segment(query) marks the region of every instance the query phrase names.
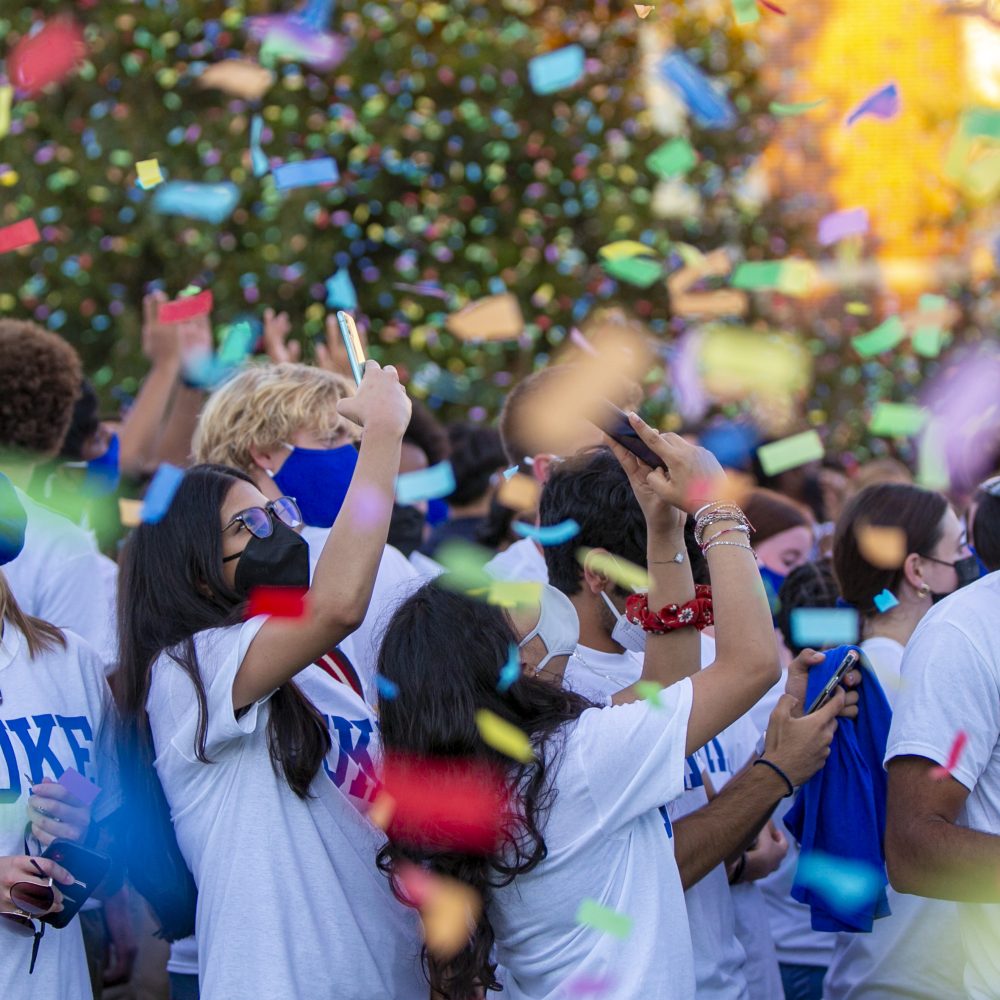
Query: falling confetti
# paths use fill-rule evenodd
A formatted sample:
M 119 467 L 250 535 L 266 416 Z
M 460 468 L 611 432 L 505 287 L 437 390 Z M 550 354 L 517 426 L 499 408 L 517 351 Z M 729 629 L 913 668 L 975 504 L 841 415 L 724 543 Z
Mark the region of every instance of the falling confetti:
M 581 901 L 576 916 L 576 921 L 579 925 L 590 927 L 601 932 L 623 940 L 628 938 L 632 932 L 633 926 L 632 918 L 613 909 L 603 906 L 595 900 L 587 898 Z
M 523 763 L 529 763 L 534 760 L 534 753 L 527 735 L 515 726 L 486 709 L 479 709 L 475 715 L 475 722 L 483 742 L 506 756 Z
M 942 767 L 932 768 L 931 775 L 935 780 L 941 780 L 952 775 L 959 762 L 968 742 L 968 734 L 964 731 L 959 731 L 956 735 L 948 756 L 946 764 Z

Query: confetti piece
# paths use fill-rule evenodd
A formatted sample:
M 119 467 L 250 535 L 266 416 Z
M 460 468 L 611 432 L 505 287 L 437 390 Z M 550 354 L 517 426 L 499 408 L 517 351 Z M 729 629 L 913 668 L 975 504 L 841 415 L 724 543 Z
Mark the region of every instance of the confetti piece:
M 788 470 L 823 458 L 824 448 L 817 431 L 809 430 L 784 439 L 763 445 L 757 449 L 757 456 L 764 471 L 767 476 L 774 476 Z
M 247 620 L 262 614 L 277 618 L 300 619 L 306 614 L 306 595 L 309 588 L 280 586 L 260 586 L 253 589 L 250 594 L 246 615 Z
M 261 147 L 263 128 L 263 117 L 256 113 L 251 120 L 249 145 L 251 157 L 251 165 L 255 177 L 261 177 L 267 174 L 270 168 L 269 160 Z
M 655 6 L 633 4 L 634 8 L 640 19 L 645 19 L 649 14 L 655 10 Z
M 848 314 L 858 316 L 868 315 L 871 313 L 871 309 L 867 304 L 860 302 L 850 302 L 845 305 L 845 310 Z
M 578 561 L 587 568 L 608 578 L 620 586 L 637 592 L 649 589 L 649 576 L 647 570 L 627 560 L 609 553 L 581 547 L 576 554 Z
M 507 608 L 514 608 L 527 605 L 539 605 L 541 597 L 541 583 L 534 581 L 523 581 L 491 580 L 488 588 L 487 599 L 488 603 Z
M 275 165 L 271 170 L 277 190 L 285 191 L 301 187 L 335 183 L 339 181 L 339 171 L 336 163 L 331 157 L 322 158 Z
M 260 101 L 275 81 L 275 73 L 247 59 L 229 59 L 209 66 L 198 79 L 199 86 L 205 89 L 217 89 L 236 97 L 251 101 Z
M 491 853 L 498 845 L 508 806 L 508 798 L 502 774 L 496 767 L 479 762 L 459 759 L 423 759 L 386 753 L 381 776 L 383 792 L 392 799 L 388 830 L 393 838 L 430 849 L 467 851 L 471 853 Z
M 42 239 L 34 219 L 28 218 L 0 229 L 0 254 L 8 252 L 37 243 Z
M 529 538 L 543 546 L 564 544 L 580 533 L 580 525 L 573 519 L 567 519 L 557 524 L 541 526 L 530 525 L 524 522 L 517 521 L 512 524 L 513 532 L 523 538 Z
M 510 479 L 501 484 L 497 492 L 497 501 L 503 506 L 521 513 L 533 512 L 537 507 L 541 488 L 539 483 L 531 477 L 518 473 Z
M 183 478 L 184 470 L 164 462 L 158 468 L 148 488 L 142 505 L 141 520 L 146 523 L 156 523 L 164 517 Z
M 827 102 L 826 97 L 812 102 L 790 103 L 772 102 L 768 105 L 770 113 L 778 117 L 792 117 L 804 114 L 821 106 Z
M 886 588 L 882 592 L 874 596 L 873 601 L 879 613 L 885 613 L 899 605 L 898 599 Z
M 123 527 L 129 528 L 138 526 L 142 520 L 142 501 L 137 499 L 123 498 L 119 498 L 119 518 Z
M 661 685 L 655 682 L 640 680 L 634 684 L 635 691 L 642 699 L 648 702 L 655 708 L 663 708 L 662 703 L 660 700 L 660 693 L 663 689 Z
M 733 127 L 738 119 L 729 100 L 717 90 L 712 81 L 679 50 L 674 50 L 660 62 L 660 72 L 667 82 L 677 89 L 698 124 L 705 129 L 724 129 Z
M 248 321 L 241 321 L 231 325 L 226 331 L 218 352 L 218 361 L 224 369 L 231 369 L 242 363 L 252 352 L 258 336 Z
M 442 584 L 460 590 L 471 590 L 477 588 L 488 588 L 493 579 L 484 569 L 494 554 L 489 550 L 458 539 L 453 539 L 443 543 L 435 554 L 435 560 L 446 569 L 447 575 L 440 578 Z
M 913 333 L 911 341 L 915 353 L 928 358 L 937 358 L 948 334 L 937 317 L 946 315 L 950 304 L 944 296 L 925 294 L 920 297 L 918 309 L 917 326 Z
M 858 637 L 858 612 L 852 608 L 796 608 L 791 611 L 790 620 L 793 642 L 800 647 L 811 647 L 817 649 L 845 644 L 854 644 Z
M 872 93 L 858 104 L 846 119 L 846 125 L 851 126 L 862 117 L 870 116 L 883 120 L 888 120 L 896 116 L 900 110 L 900 102 L 898 90 L 895 83 L 891 83 Z
M 753 290 L 764 290 L 777 288 L 781 273 L 782 261 L 763 261 L 761 262 L 744 262 L 737 266 L 732 278 L 732 284 L 734 288 Z
M 512 340 L 520 336 L 524 329 L 524 321 L 517 298 L 508 292 L 483 298 L 471 303 L 448 317 L 445 323 L 446 329 L 461 340 Z
M 529 763 L 536 758 L 526 733 L 487 709 L 480 709 L 475 712 L 475 722 L 483 742 L 504 755 L 523 763 Z
M 873 435 L 889 437 L 910 437 L 920 432 L 927 420 L 928 415 L 926 410 L 916 404 L 884 402 L 878 402 L 869 422 L 869 429 Z
M 623 940 L 628 938 L 632 932 L 633 924 L 632 918 L 613 909 L 603 906 L 595 900 L 588 898 L 581 901 L 575 919 L 577 924 L 589 927 Z
M 584 49 L 577 43 L 532 58 L 528 62 L 529 83 L 535 93 L 541 95 L 549 94 L 573 85 L 583 76 L 585 56 Z
M 418 867 L 410 863 L 399 863 L 396 869 L 396 878 L 406 897 L 420 910 L 426 947 L 439 961 L 451 959 L 466 946 L 482 910 L 482 898 L 467 884 Z
M 901 566 L 907 555 L 906 533 L 902 528 L 861 523 L 856 527 L 855 536 L 859 551 L 863 558 L 873 566 L 880 569 L 894 569 Z
M 102 791 L 101 787 L 85 777 L 73 768 L 66 768 L 58 779 L 58 784 L 62 785 L 66 790 L 84 805 L 90 807 Z
M 735 19 L 736 24 L 741 25 L 755 23 L 760 20 L 760 15 L 756 0 L 732 0 Z
M 359 303 L 355 287 L 347 269 L 342 267 L 337 270 L 325 283 L 327 293 L 326 304 L 328 309 L 339 309 L 352 312 L 358 309 Z
M 394 283 L 393 288 L 399 290 L 407 291 L 418 295 L 431 297 L 446 300 L 450 298 L 450 293 L 431 283 L 407 284 L 409 283 Z
M 399 687 L 394 682 L 380 674 L 376 673 L 375 678 L 376 686 L 380 697 L 386 700 L 395 700 L 399 694 Z
M 786 16 L 786 11 L 782 8 L 769 0 L 760 0 L 760 3 L 767 9 L 782 16 Z
M 518 474 L 519 468 L 516 464 L 506 469 L 502 473 L 504 480 L 509 480 L 513 477 Z
M 155 158 L 149 160 L 137 161 L 136 168 L 140 187 L 146 190 L 153 188 L 162 183 L 164 179 L 162 175 L 159 163 Z
M 239 187 L 230 182 L 214 184 L 191 182 L 169 181 L 155 188 L 152 204 L 153 210 L 159 214 L 184 216 L 218 224 L 227 219 L 235 209 L 240 197 Z
M 13 87 L 6 85 L 0 86 L 0 139 L 4 138 L 9 132 L 11 120 L 11 113 L 13 94 Z
M 450 462 L 446 460 L 428 468 L 401 474 L 397 477 L 395 493 L 397 503 L 404 506 L 412 505 L 422 501 L 447 497 L 455 491 L 456 485 L 454 472 Z
M 603 262 L 604 270 L 613 277 L 632 285 L 646 289 L 662 277 L 663 272 L 662 263 L 649 259 L 648 257 L 633 257 L 607 260 Z
M 638 241 L 628 240 L 623 240 L 610 243 L 603 246 L 598 251 L 599 255 L 607 260 L 613 260 L 626 259 L 638 256 L 655 254 L 654 249 Z
M 213 295 L 211 290 L 204 290 L 198 294 L 175 300 L 161 303 L 158 312 L 158 318 L 161 323 L 170 324 L 184 322 L 210 313 L 213 307 Z
M 82 29 L 68 18 L 57 18 L 45 24 L 37 33 L 22 38 L 10 53 L 7 60 L 7 75 L 15 87 L 32 97 L 49 85 L 65 78 L 81 63 L 86 52 Z
M 520 679 L 522 671 L 521 669 L 520 652 L 516 645 L 510 644 L 508 659 L 501 669 L 497 689 L 502 693 L 508 691 L 515 682 Z
M 817 894 L 834 910 L 849 915 L 873 903 L 884 888 L 885 882 L 883 873 L 870 864 L 845 858 L 838 857 L 814 850 L 800 856 L 795 876 L 795 883 Z
M 668 141 L 649 154 L 645 162 L 646 168 L 663 179 L 684 175 L 697 165 L 698 155 L 687 140 L 683 138 L 676 138 Z
M 872 357 L 895 347 L 905 339 L 905 328 L 901 319 L 897 316 L 892 316 L 877 327 L 867 333 L 852 338 L 851 342 L 856 351 L 863 357 Z
M 942 767 L 936 767 L 932 769 L 931 776 L 936 780 L 942 780 L 952 774 L 957 765 L 968 742 L 968 734 L 964 731 L 959 731 L 956 736 L 952 746 L 949 752 L 946 764 Z
M 821 246 L 829 246 L 845 238 L 862 235 L 868 231 L 869 225 L 869 218 L 867 208 L 854 208 L 831 213 L 820 220 L 818 231 L 818 240 Z

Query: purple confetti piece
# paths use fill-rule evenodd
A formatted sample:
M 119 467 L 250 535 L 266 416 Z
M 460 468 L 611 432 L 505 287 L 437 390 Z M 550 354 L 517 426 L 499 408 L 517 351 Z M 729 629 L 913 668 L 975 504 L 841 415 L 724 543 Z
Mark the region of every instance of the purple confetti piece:
M 85 806 L 90 806 L 102 791 L 101 787 L 91 781 L 72 768 L 68 768 L 63 772 L 58 781 L 71 794 Z
M 846 125 L 851 126 L 862 117 L 871 116 L 884 120 L 888 120 L 896 116 L 900 110 L 900 99 L 896 83 L 890 83 L 867 97 L 852 111 L 846 120 Z
M 869 227 L 868 211 L 864 208 L 855 208 L 832 213 L 821 219 L 818 229 L 818 240 L 821 246 L 828 246 L 848 237 L 865 234 Z

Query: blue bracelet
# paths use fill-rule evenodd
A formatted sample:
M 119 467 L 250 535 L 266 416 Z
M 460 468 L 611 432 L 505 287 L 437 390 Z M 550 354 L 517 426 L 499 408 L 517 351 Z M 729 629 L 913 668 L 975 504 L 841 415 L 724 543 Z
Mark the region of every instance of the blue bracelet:
M 760 764 L 766 765 L 781 777 L 788 787 L 788 792 L 783 797 L 790 797 L 794 794 L 795 788 L 785 772 L 775 764 L 763 757 L 760 757 L 753 762 L 753 766 Z

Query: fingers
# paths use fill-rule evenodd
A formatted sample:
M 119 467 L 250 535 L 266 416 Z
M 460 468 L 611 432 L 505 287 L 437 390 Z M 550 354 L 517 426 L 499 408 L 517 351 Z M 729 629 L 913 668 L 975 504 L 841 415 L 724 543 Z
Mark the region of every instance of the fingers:
M 862 682 L 862 672 L 856 669 L 850 671 L 844 678 L 842 683 L 848 688 L 852 688 L 860 686 Z
M 677 435 L 661 434 L 649 426 L 634 412 L 629 412 L 628 417 L 629 421 L 640 437 L 652 450 L 668 464 L 674 450 L 671 446 L 671 437 L 677 438 Z
M 53 879 L 57 882 L 67 885 L 72 885 L 76 881 L 72 875 L 66 869 L 49 859 L 37 857 L 30 860 L 42 870 L 46 876 Z M 30 866 L 36 879 L 38 873 L 33 871 L 34 866 Z
M 82 802 L 78 799 L 63 785 L 57 782 L 46 779 L 40 783 L 33 786 L 31 790 L 33 799 L 44 799 L 62 803 L 71 808 L 86 808 Z M 58 812 L 52 813 L 58 815 Z
M 805 648 L 795 658 L 790 666 L 807 671 L 825 659 L 824 654 L 816 651 L 810 648 Z
M 45 816 L 33 815 L 29 811 L 29 817 L 32 823 L 32 830 L 39 842 L 46 841 L 46 846 L 54 839 L 63 839 L 76 841 L 82 838 L 84 828 L 77 824 Z
M 299 362 L 301 355 L 301 346 L 300 342 L 296 340 L 297 341 L 291 341 L 288 345 L 288 352 L 291 362 Z
M 783 693 L 778 700 L 772 712 L 772 718 L 777 717 L 792 718 L 795 711 L 799 705 L 798 699 L 787 693 Z
M 812 716 L 816 721 L 822 725 L 835 724 L 837 715 L 844 710 L 846 695 L 842 688 L 838 687 L 826 703 L 814 712 Z

